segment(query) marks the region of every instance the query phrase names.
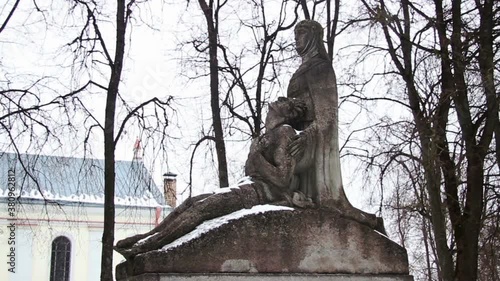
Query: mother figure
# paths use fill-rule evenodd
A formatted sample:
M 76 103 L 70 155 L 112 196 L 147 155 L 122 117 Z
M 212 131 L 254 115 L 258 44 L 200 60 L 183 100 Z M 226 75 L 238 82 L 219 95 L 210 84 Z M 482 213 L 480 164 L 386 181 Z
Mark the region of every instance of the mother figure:
M 296 49 L 303 62 L 291 78 L 287 93 L 287 98 L 296 100 L 305 105 L 305 116 L 297 122 L 290 124 L 294 129 L 301 131 L 288 146 L 290 154 L 297 160 L 291 185 L 291 191 L 297 194 L 303 194 L 303 200 L 312 200 L 317 207 L 337 209 L 346 216 L 383 231 L 383 224 L 372 214 L 366 213 L 352 206 L 349 202 L 344 192 L 341 173 L 339 150 L 338 127 L 338 94 L 335 74 L 323 43 L 323 28 L 317 21 L 305 20 L 298 23 L 295 28 Z
M 311 20 L 305 20 L 298 23 L 295 29 L 296 50 L 302 58 L 302 63 L 289 82 L 287 97 L 300 100 L 306 105 L 306 109 L 304 121 L 294 124 L 290 124 L 293 128 L 302 131 L 289 146 L 290 152 L 296 158 L 300 159 L 295 170 L 295 176 L 292 182 L 292 190 L 299 190 L 307 197 L 312 199 L 314 203 L 322 207 L 334 207 L 340 209 L 350 206 L 343 190 L 340 165 L 338 131 L 338 97 L 335 74 L 323 44 L 323 29 L 319 23 Z

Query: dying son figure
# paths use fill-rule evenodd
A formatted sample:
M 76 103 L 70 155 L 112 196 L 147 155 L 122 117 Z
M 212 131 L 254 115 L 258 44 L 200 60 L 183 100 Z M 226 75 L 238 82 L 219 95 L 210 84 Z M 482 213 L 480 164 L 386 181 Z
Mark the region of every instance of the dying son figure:
M 298 133 L 288 124 L 298 122 L 303 118 L 305 109 L 304 104 L 297 100 L 282 98 L 270 105 L 266 121 L 266 133 L 253 140 L 245 167 L 245 174 L 251 178 L 252 184 L 243 184 L 227 192 L 210 194 L 204 194 L 190 198 L 185 201 L 166 217 L 163 222 L 149 232 L 127 238 L 118 242 L 115 249 L 129 260 L 138 254 L 158 249 L 195 229 L 200 224 L 207 220 L 226 215 L 244 208 L 250 208 L 257 205 L 266 204 L 303 207 L 311 207 L 315 205 L 301 193 L 290 188 L 296 165 L 296 161 L 289 151 L 289 146 Z

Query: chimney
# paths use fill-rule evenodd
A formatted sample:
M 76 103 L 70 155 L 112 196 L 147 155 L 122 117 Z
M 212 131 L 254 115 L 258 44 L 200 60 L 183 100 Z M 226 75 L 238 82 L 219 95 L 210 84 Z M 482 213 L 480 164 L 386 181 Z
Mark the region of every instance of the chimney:
M 168 172 L 163 175 L 164 179 L 164 194 L 165 200 L 167 204 L 174 208 L 175 206 L 176 208 L 176 174 L 169 172 Z
M 141 146 L 141 142 L 138 137 L 135 142 L 133 150 L 134 154 L 133 160 L 136 161 L 142 161 L 143 157 L 142 148 Z

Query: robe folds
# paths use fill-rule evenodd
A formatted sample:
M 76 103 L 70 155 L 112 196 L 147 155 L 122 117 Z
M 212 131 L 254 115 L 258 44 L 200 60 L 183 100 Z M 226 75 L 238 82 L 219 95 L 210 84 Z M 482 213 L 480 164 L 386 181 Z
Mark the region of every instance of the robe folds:
M 301 99 L 306 105 L 305 119 L 292 125 L 294 129 L 299 130 L 305 139 L 305 147 L 296 167 L 291 189 L 300 191 L 321 207 L 332 207 L 349 204 L 343 190 L 340 164 L 338 134 L 338 95 L 335 74 L 330 61 L 317 55 L 303 63 L 291 78 L 287 93 L 287 98 Z

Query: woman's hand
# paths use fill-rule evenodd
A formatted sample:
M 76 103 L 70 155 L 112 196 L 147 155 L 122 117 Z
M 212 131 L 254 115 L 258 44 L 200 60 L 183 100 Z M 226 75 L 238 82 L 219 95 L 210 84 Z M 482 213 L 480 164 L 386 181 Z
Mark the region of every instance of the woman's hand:
M 289 152 L 291 156 L 297 159 L 297 158 L 301 158 L 307 144 L 307 136 L 302 132 L 295 136 L 294 136 L 291 142 L 287 147 Z

